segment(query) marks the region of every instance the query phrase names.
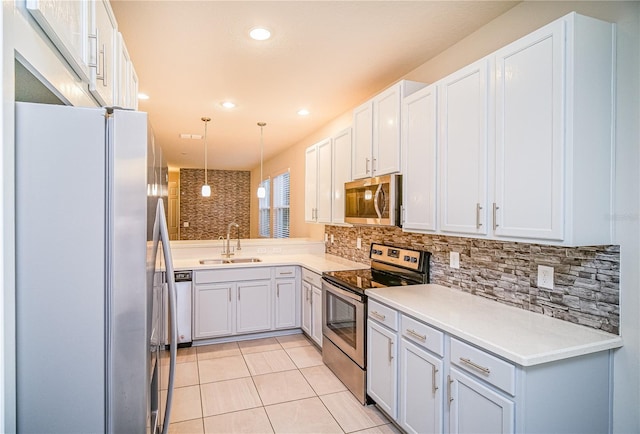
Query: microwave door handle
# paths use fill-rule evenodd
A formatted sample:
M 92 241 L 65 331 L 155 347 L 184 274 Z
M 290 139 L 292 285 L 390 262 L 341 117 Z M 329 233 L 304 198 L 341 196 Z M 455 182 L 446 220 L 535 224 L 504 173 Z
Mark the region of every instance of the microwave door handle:
M 374 207 L 378 217 L 378 219 L 382 219 L 382 214 L 380 210 L 378 200 L 379 202 L 379 197 L 381 193 L 382 189 L 382 184 L 378 184 L 375 195 L 374 200 Z

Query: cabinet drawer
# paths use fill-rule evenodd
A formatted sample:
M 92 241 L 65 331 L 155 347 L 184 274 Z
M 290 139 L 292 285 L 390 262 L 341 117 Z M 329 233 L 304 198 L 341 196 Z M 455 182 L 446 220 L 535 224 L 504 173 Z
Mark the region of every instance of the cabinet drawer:
M 456 365 L 465 371 L 469 372 L 515 397 L 515 366 L 511 364 L 470 345 L 464 343 L 455 339 L 451 338 L 450 362 Z
M 238 268 L 228 269 L 200 270 L 196 271 L 194 279 L 196 284 L 221 282 L 232 281 L 239 281 L 269 279 L 271 278 L 271 267 L 256 267 L 254 268 Z
M 444 334 L 440 331 L 433 328 L 421 322 L 402 314 L 400 329 L 403 337 L 408 340 L 431 351 L 436 354 L 442 357 L 444 353 Z
M 276 267 L 275 270 L 275 277 L 278 278 L 294 278 L 296 275 L 296 268 L 298 267 L 292 266 L 285 266 L 281 267 Z
M 321 275 L 317 274 L 304 268 L 302 270 L 302 279 L 307 282 L 319 288 L 322 286 L 322 282 Z
M 395 331 L 399 330 L 398 329 L 398 312 L 392 309 L 373 300 L 369 299 L 368 302 L 368 317 L 373 320 L 386 326 Z

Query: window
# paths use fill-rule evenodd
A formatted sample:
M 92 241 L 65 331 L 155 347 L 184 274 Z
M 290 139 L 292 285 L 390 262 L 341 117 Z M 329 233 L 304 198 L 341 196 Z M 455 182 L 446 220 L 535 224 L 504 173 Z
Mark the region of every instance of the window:
M 271 212 L 270 203 L 270 179 L 267 179 L 262 182 L 262 186 L 266 189 L 266 194 L 264 198 L 259 199 L 259 237 L 265 237 L 267 238 L 271 236 L 270 229 L 271 224 L 270 223 Z
M 273 233 L 273 238 L 289 238 L 289 225 L 290 221 L 289 202 L 290 194 L 289 179 L 290 179 L 288 171 L 275 177 L 273 181 L 273 210 L 274 214 Z

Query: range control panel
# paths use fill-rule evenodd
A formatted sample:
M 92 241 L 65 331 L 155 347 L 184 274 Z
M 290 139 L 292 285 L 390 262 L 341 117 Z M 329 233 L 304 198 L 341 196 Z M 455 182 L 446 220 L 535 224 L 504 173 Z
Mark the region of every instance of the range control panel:
M 420 262 L 421 252 L 413 250 L 399 248 L 377 244 L 372 244 L 370 254 L 370 258 L 377 261 L 396 265 L 415 270 L 419 270 L 421 265 Z

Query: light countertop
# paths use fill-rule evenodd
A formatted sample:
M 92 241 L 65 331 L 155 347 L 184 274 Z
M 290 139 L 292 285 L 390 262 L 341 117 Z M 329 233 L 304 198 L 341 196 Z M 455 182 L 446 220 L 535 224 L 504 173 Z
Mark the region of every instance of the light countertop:
M 338 271 L 356 269 L 365 269 L 370 267 L 368 265 L 348 260 L 334 255 L 326 254 L 301 253 L 293 255 L 281 254 L 262 254 L 239 256 L 233 256 L 232 258 L 240 258 L 248 256 L 254 256 L 260 258 L 262 262 L 250 263 L 222 264 L 200 264 L 198 259 L 221 259 L 220 255 L 195 259 L 191 258 L 185 259 L 174 259 L 173 263 L 175 271 L 206 269 L 258 267 L 266 266 L 270 267 L 277 266 L 298 265 L 320 274 L 327 271 Z
M 444 286 L 431 284 L 373 289 L 365 291 L 369 297 L 459 338 L 469 342 L 522 366 L 531 366 L 544 363 L 621 347 L 623 343 L 620 336 L 510 306 Z

